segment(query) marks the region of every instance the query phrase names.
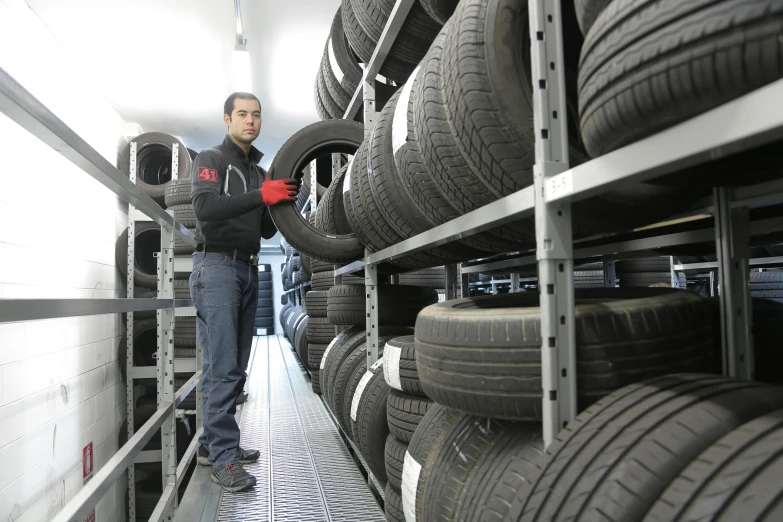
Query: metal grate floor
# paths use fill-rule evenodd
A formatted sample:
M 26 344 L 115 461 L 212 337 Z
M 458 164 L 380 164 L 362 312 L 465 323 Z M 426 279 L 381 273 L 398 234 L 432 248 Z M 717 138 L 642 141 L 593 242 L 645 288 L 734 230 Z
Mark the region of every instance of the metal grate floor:
M 287 340 L 278 335 L 258 338 L 249 380 L 249 400 L 244 406 L 240 424 L 243 447 L 259 449 L 262 459 L 247 468 L 259 481 L 252 491 L 233 494 L 223 493 L 217 519 L 221 522 L 250 521 L 385 521 L 382 512 L 346 447 L 320 398 L 313 393 L 304 375 L 304 371 Z

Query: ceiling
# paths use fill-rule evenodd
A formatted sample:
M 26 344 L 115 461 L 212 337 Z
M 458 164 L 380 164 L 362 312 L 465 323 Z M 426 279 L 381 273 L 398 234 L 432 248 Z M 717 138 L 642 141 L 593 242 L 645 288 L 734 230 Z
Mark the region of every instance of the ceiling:
M 76 61 L 94 74 L 91 80 L 126 121 L 139 124 L 144 131 L 160 131 L 179 136 L 187 146 L 199 151 L 223 140 L 222 104 L 233 90 L 231 65 L 236 32 L 234 0 L 67 0 L 25 0 Z M 261 165 L 267 166 L 285 140 L 304 126 L 318 120 L 313 101 L 313 84 L 333 16 L 341 0 L 295 0 L 287 2 L 268 0 L 243 0 L 242 5 L 242 22 L 251 62 L 252 92 L 261 98 L 263 123 L 261 133 L 255 145 L 267 155 Z

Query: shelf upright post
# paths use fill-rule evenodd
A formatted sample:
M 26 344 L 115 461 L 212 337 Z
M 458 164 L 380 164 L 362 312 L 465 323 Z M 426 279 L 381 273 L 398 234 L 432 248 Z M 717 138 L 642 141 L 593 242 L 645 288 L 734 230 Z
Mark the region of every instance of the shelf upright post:
M 749 211 L 747 206 L 732 208 L 732 190 L 725 187 L 714 188 L 716 249 L 718 256 L 718 275 L 721 289 L 720 298 L 723 365 L 724 374 L 742 379 L 752 380 L 755 374 L 753 357 L 752 314 L 750 294 L 748 286 L 749 268 Z
M 464 298 L 470 297 L 470 273 L 461 273 L 461 297 Z
M 566 199 L 553 204 L 545 204 L 545 190 L 553 191 L 549 178 L 568 170 L 568 154 L 567 113 L 565 99 L 565 87 L 561 4 L 559 0 L 529 0 L 534 121 L 536 163 L 534 168 L 536 233 L 541 303 L 543 411 L 543 432 L 545 445 L 549 445 L 560 430 L 576 416 L 576 399 L 573 252 L 570 201 Z
M 378 281 L 377 268 L 375 264 L 366 264 L 365 269 L 366 318 L 367 348 L 367 366 L 368 370 L 378 359 L 379 355 L 379 345 L 378 336 L 379 332 L 378 315 Z M 368 251 L 365 255 L 369 255 Z
M 127 441 L 131 439 L 134 434 L 135 421 L 134 416 L 135 400 L 134 385 L 135 381 L 133 373 L 134 359 L 134 313 L 129 311 L 126 315 L 126 416 Z M 126 273 L 127 298 L 133 298 L 134 293 L 135 251 L 135 206 L 129 203 L 128 218 L 128 247 Z M 136 516 L 135 509 L 135 467 L 132 462 L 127 469 L 128 489 L 128 520 L 135 520 Z M 130 155 L 129 176 L 130 182 L 136 184 L 137 170 L 137 143 L 133 140 L 130 145 Z
M 673 268 L 676 263 L 674 256 L 670 256 L 670 279 L 672 288 L 680 288 L 680 284 L 679 279 L 677 272 Z
M 614 288 L 616 284 L 616 261 L 604 258 L 603 263 L 604 285 L 608 288 Z
M 175 308 L 165 308 L 157 311 L 157 328 L 158 350 L 157 368 L 158 394 L 158 407 L 164 402 L 174 402 L 174 342 Z M 158 257 L 158 299 L 174 299 L 174 228 L 167 226 L 161 226 L 161 251 Z M 176 448 L 176 416 L 174 410 L 161 427 L 162 486 L 165 492 L 167 486 L 176 484 L 177 453 Z M 174 144 L 172 148 L 172 180 L 177 179 L 178 165 L 178 145 Z M 167 515 L 172 513 L 178 503 L 176 496 Z M 167 211 L 173 215 L 173 211 Z
M 452 300 L 457 298 L 458 276 L 457 264 L 450 264 L 445 266 L 445 283 L 446 287 L 445 289 L 446 293 L 445 298 L 447 300 Z
M 317 161 L 313 160 L 310 164 L 310 179 L 311 183 L 310 192 L 310 213 L 315 212 L 317 207 L 318 202 L 317 191 L 318 184 L 317 179 Z
M 375 90 L 375 78 L 365 78 L 363 81 L 363 101 L 365 139 L 371 131 L 376 121 Z
M 515 293 L 520 291 L 520 274 L 518 273 L 511 273 L 510 276 L 510 293 Z

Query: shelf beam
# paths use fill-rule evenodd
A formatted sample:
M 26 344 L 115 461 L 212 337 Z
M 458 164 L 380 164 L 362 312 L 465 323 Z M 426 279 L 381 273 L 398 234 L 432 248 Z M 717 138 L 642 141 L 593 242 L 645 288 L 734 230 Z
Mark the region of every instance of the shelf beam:
M 120 298 L 118 299 L 0 299 L 0 323 L 37 320 L 70 317 L 146 311 L 180 307 L 192 306 L 192 300 L 142 298 L 132 299 Z
M 126 176 L 78 135 L 15 80 L 4 69 L 0 68 L 0 110 L 23 128 L 51 147 L 125 201 L 134 206 L 160 225 L 171 226 L 195 246 L 194 235 L 142 191 Z
M 548 203 L 566 200 L 576 201 L 627 185 L 645 181 L 708 161 L 718 159 L 783 138 L 783 122 L 778 111 L 769 108 L 779 106 L 783 93 L 783 80 L 779 80 L 663 131 L 566 171 L 548 180 L 545 189 L 545 198 Z

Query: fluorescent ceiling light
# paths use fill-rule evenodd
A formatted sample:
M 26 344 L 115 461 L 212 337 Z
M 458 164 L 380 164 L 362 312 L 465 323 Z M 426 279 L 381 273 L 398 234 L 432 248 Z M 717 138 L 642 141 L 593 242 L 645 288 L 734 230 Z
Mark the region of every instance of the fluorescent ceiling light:
M 232 86 L 235 91 L 251 92 L 252 88 L 251 82 L 250 59 L 250 55 L 246 48 L 237 46 L 232 54 Z

